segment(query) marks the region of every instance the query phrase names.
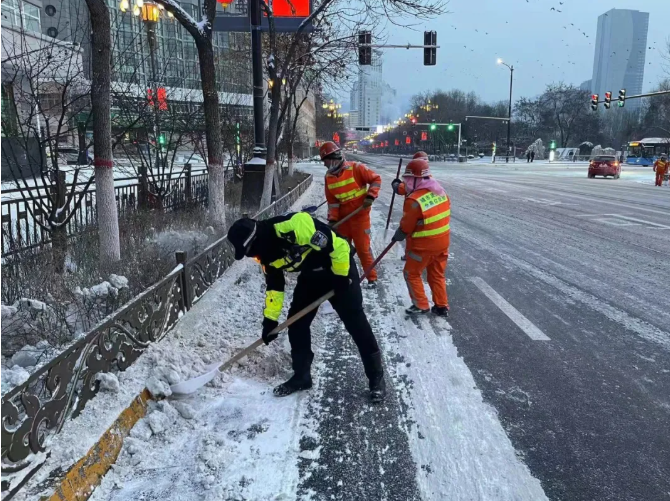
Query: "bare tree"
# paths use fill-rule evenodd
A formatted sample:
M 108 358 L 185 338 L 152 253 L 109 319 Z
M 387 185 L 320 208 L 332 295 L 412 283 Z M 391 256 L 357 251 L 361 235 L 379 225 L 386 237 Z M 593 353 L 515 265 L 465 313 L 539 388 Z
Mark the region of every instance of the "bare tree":
M 81 203 L 93 180 L 85 165 L 66 166 L 66 157 L 61 152 L 67 146 L 72 147 L 78 137 L 77 117 L 89 106 L 90 85 L 85 76 L 81 46 L 77 42 L 84 32 L 83 26 L 71 26 L 75 44 L 36 36 L 20 27 L 3 27 L 2 36 L 3 91 L 11 95 L 12 99 L 8 99 L 9 110 L 3 110 L 2 128 L 3 136 L 2 161 L 9 172 L 30 217 L 24 230 L 28 234 L 44 233 L 51 240 L 56 272 L 63 272 L 67 246 L 67 225 L 81 207 Z M 13 242 L 20 246 L 22 242 Z
M 307 59 L 311 65 L 325 53 L 328 60 L 329 49 L 346 51 L 349 56 L 344 55 L 340 61 L 329 60 L 329 67 L 335 72 L 346 73 L 346 63 L 353 55 L 352 47 L 358 30 L 361 26 L 373 26 L 381 20 L 395 22 L 400 18 L 428 19 L 444 12 L 444 2 L 436 0 L 365 0 L 357 5 L 343 0 L 322 0 L 302 23 L 295 33 L 281 35 L 276 32 L 272 1 L 262 0 L 261 6 L 268 18 L 267 51 L 266 69 L 271 86 L 269 90 L 271 101 L 268 124 L 267 158 L 261 206 L 269 204 L 271 200 L 273 181 L 277 176 L 275 165 L 277 144 L 283 120 L 293 92 L 288 92 L 289 99 L 282 100 L 282 85 L 298 85 L 300 79 L 295 79 L 295 63 L 301 59 Z M 312 23 L 319 27 L 310 35 L 305 36 L 305 29 Z M 304 48 L 308 49 L 306 54 Z
M 204 0 L 202 10 L 202 20 L 198 22 L 190 15 L 174 0 L 156 0 L 159 5 L 163 5 L 168 12 L 172 13 L 194 39 L 198 52 L 203 100 L 209 176 L 209 209 L 212 223 L 221 228 L 225 227 L 225 175 L 223 157 L 222 129 L 216 80 L 215 56 L 212 40 L 213 33 L 212 29 L 216 11 L 217 0 Z

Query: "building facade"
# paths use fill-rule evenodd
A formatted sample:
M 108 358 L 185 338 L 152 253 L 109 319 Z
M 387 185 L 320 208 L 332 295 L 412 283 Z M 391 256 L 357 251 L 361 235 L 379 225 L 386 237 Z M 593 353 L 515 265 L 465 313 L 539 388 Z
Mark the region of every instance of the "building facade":
M 611 91 L 616 98 L 620 89 L 626 89 L 627 95 L 633 95 L 642 93 L 647 45 L 649 14 L 635 10 L 623 9 L 613 9 L 599 16 L 598 21 L 591 88 L 592 92 L 604 96 L 605 92 Z M 638 109 L 641 104 L 641 100 L 633 100 L 625 105 L 633 109 Z
M 353 126 L 375 126 L 381 124 L 383 83 L 382 74 L 382 52 L 378 50 L 373 50 L 372 61 L 372 65 L 359 66 L 358 80 L 354 84 L 350 96 L 350 121 Z M 357 122 L 353 122 L 352 112 L 357 112 Z

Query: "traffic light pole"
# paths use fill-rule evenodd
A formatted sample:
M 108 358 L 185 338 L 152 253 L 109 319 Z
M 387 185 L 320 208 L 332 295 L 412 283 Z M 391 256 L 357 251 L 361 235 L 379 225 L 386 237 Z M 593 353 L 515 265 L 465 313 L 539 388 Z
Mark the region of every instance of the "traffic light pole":
M 511 147 L 510 140 L 511 142 L 511 124 L 512 102 L 513 78 L 514 67 L 510 66 L 510 87 L 509 104 L 508 111 L 507 134 L 507 142 L 506 163 L 510 162 L 509 161 L 509 155 Z
M 431 122 L 429 123 L 415 123 L 412 125 L 425 125 L 430 126 L 434 125 L 436 126 L 440 125 L 453 126 L 458 126 L 458 136 L 457 155 L 457 159 L 460 159 L 460 154 L 461 140 L 462 134 L 461 136 L 462 124 L 460 123 L 441 123 Z
M 262 57 L 261 22 L 261 11 L 260 0 L 249 0 L 249 7 L 251 26 L 252 66 L 253 90 L 254 132 L 255 145 L 254 148 L 254 158 L 265 158 L 266 153 L 264 125 L 263 80 Z

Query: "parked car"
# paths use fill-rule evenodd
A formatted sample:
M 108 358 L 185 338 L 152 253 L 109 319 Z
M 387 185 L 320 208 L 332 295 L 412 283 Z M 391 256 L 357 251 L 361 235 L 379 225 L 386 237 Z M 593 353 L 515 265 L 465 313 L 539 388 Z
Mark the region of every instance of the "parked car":
M 595 178 L 595 176 L 601 176 L 606 177 L 611 176 L 615 179 L 620 178 L 621 169 L 621 165 L 616 156 L 604 155 L 600 155 L 595 157 L 590 161 L 588 171 L 588 178 Z

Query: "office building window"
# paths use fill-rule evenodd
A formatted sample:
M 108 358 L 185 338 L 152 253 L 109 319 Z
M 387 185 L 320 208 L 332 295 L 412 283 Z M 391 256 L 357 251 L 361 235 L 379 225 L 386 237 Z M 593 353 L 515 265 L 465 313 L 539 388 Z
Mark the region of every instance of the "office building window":
M 40 18 L 40 14 L 39 9 L 37 6 L 24 2 L 23 9 L 24 25 L 24 29 L 28 31 L 36 32 L 37 33 L 41 32 Z
M 4 0 L 1 7 L 3 24 L 8 23 L 16 26 L 20 25 L 19 12 L 17 2 L 17 0 Z

